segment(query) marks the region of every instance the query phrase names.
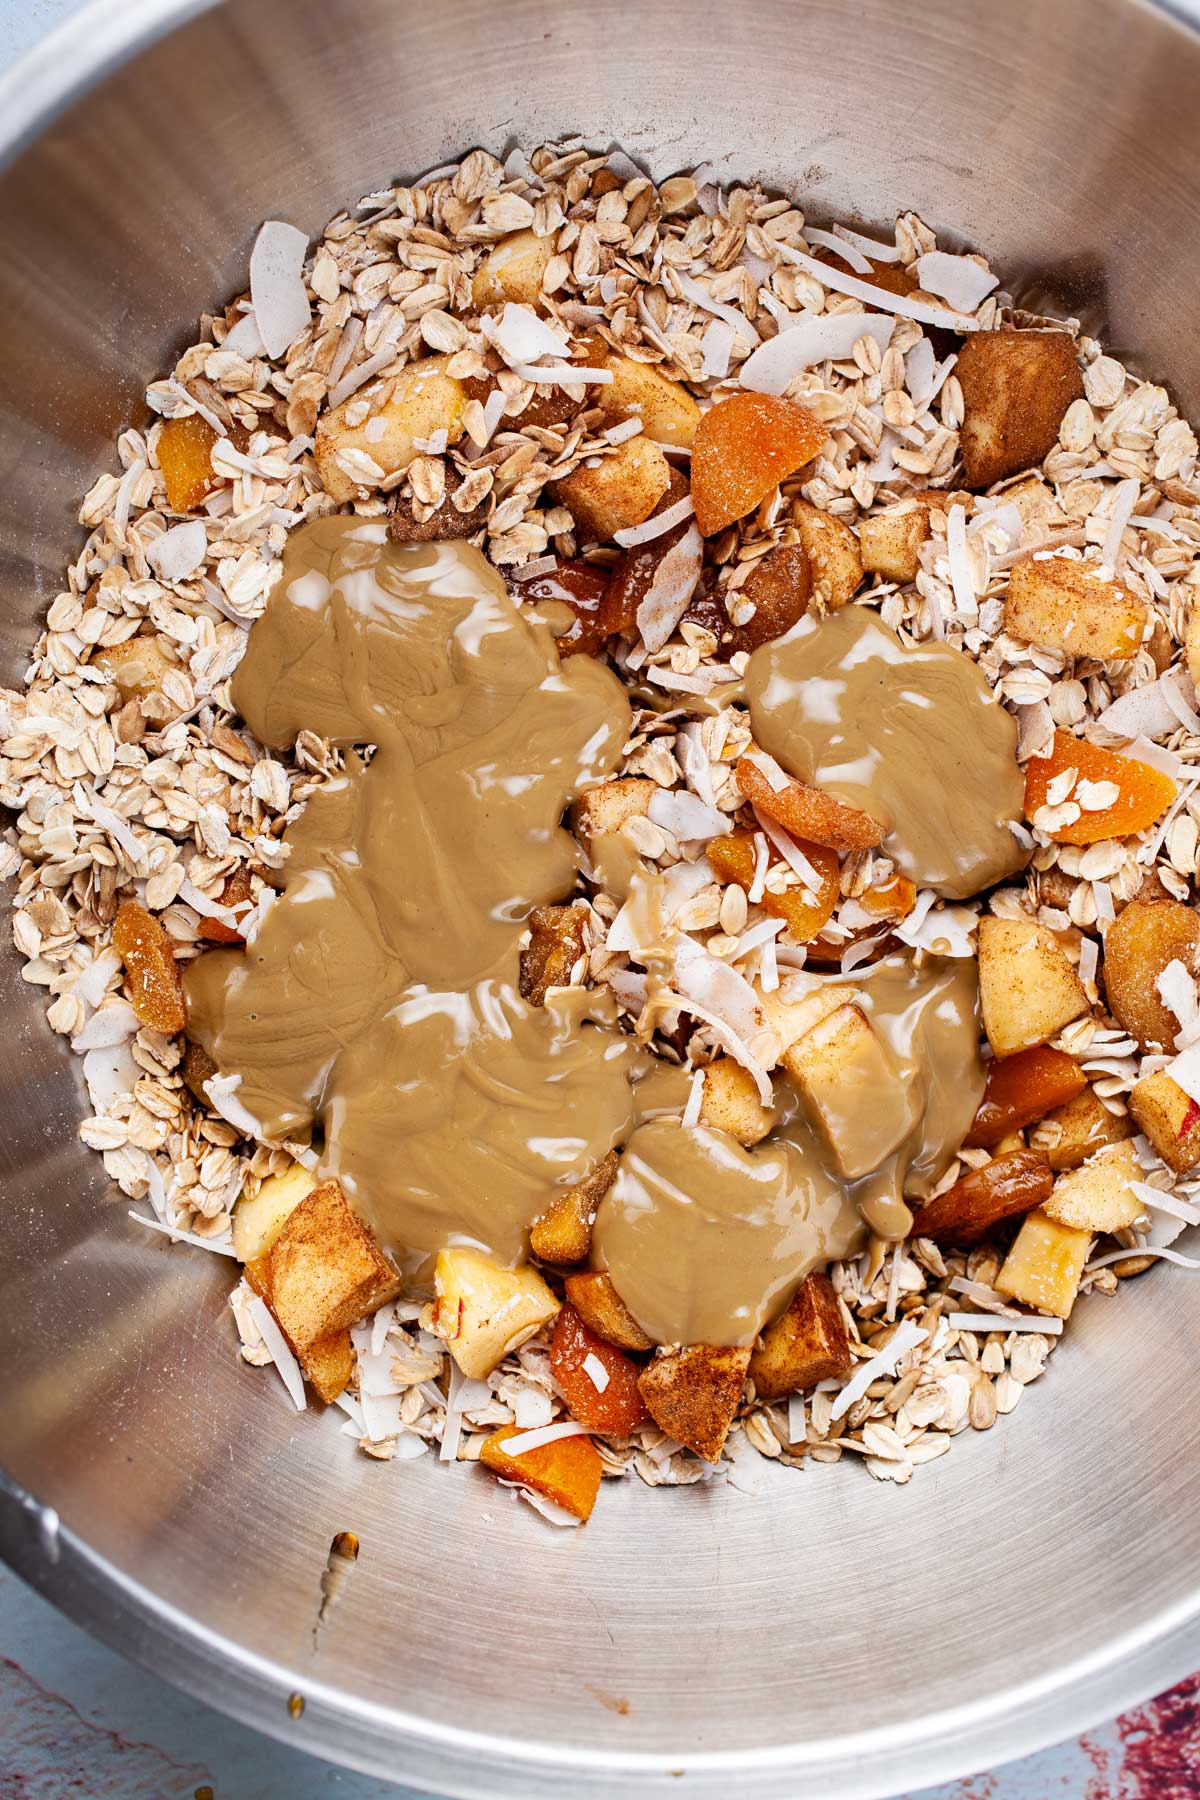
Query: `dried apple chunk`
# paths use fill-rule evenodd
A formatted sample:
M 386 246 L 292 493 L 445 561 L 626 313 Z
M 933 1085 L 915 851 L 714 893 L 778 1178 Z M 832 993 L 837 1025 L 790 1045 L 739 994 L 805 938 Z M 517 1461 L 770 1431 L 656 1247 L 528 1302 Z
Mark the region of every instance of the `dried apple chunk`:
M 968 1243 L 976 1241 L 1005 1219 L 1031 1211 L 1050 1198 L 1054 1180 L 1048 1160 L 1042 1153 L 1021 1149 L 995 1158 L 977 1170 L 970 1170 L 945 1191 L 917 1208 L 914 1230 L 917 1235 L 941 1242 Z

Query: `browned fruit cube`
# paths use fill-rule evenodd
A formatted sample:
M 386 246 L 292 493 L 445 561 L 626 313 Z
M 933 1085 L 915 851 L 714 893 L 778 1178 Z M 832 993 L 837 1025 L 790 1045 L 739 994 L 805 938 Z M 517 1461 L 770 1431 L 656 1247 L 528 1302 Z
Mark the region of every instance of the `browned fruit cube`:
M 598 543 L 611 539 L 616 531 L 632 528 L 649 518 L 670 486 L 671 469 L 661 449 L 643 435 L 620 443 L 614 454 L 599 461 L 594 468 L 583 462 L 569 475 L 550 484 L 554 498 L 569 511 L 582 538 Z
M 355 1359 L 349 1329 L 332 1332 L 310 1344 L 300 1359 L 302 1371 L 323 1404 L 331 1404 L 346 1388 L 354 1371 Z
M 1049 1218 L 1042 1210 L 1034 1210 L 1026 1218 L 994 1283 L 999 1293 L 1062 1319 L 1070 1316 L 1092 1240 L 1092 1232 L 1064 1226 Z
M 584 930 L 588 909 L 581 903 L 536 907 L 530 915 L 531 941 L 521 950 L 519 984 L 522 997 L 534 1005 L 544 1005 L 547 993 L 553 987 L 569 986 L 573 967 L 584 951 Z
M 864 571 L 858 538 L 843 521 L 803 500 L 796 500 L 792 507 L 792 517 L 797 527 L 810 564 L 813 598 L 824 612 L 838 611 L 847 603 L 862 582 Z
M 447 540 L 460 540 L 469 538 L 482 529 L 488 516 L 489 497 L 464 511 L 455 505 L 452 493 L 448 492 L 429 518 L 417 520 L 412 497 L 398 494 L 394 497 L 388 527 L 388 534 L 392 541 L 402 544 Z
M 1041 463 L 1056 442 L 1066 408 L 1084 393 L 1074 341 L 1065 331 L 1003 331 L 975 331 L 962 342 L 955 371 L 963 394 L 964 416 L 959 438 L 967 486 L 980 489 Z
M 1158 1071 L 1140 1079 L 1131 1090 L 1129 1105 L 1134 1118 L 1164 1162 L 1177 1173 L 1187 1172 L 1200 1163 L 1200 1107 L 1166 1071 Z
M 916 1211 L 914 1234 L 939 1241 L 965 1243 L 976 1241 L 1001 1221 L 1039 1206 L 1051 1193 L 1054 1179 L 1046 1156 L 1031 1150 L 1018 1150 L 997 1157 L 978 1170 L 970 1170 L 943 1193 L 923 1203 Z
M 648 1365 L 639 1376 L 639 1388 L 651 1417 L 663 1432 L 711 1463 L 718 1461 L 739 1403 L 751 1357 L 751 1349 L 694 1345 L 668 1352 Z
M 752 1147 L 768 1135 L 774 1122 L 774 1111 L 763 1104 L 755 1081 L 750 1072 L 730 1056 L 721 1056 L 704 1069 L 700 1117 L 702 1124 L 727 1132 L 745 1147 Z
M 726 607 L 752 601 L 756 610 L 745 624 L 731 628 L 720 647 L 723 659 L 739 651 L 749 652 L 783 635 L 806 613 L 813 584 L 812 564 L 803 544 L 778 546 L 753 564 L 750 575 L 736 592 L 726 595 Z
M 231 910 L 240 907 L 251 899 L 251 880 L 249 868 L 244 863 L 240 865 L 225 878 L 219 898 L 219 904 Z M 198 936 L 209 941 L 227 944 L 245 944 L 242 931 L 213 916 L 201 916 L 198 927 Z
M 912 582 L 917 575 L 921 548 L 930 535 L 929 508 L 923 503 L 910 499 L 876 514 L 864 516 L 859 523 L 860 552 L 864 569 L 894 582 Z
M 967 1145 L 989 1147 L 1044 1116 L 1047 1112 L 1080 1096 L 1088 1083 L 1074 1058 L 1047 1046 L 1038 1046 L 1003 1057 L 994 1058 L 987 1068 L 985 1093 L 966 1140 Z
M 1072 657 L 1088 657 L 1103 661 L 1127 659 L 1136 653 L 1142 642 L 1147 616 L 1146 606 L 1124 582 L 1109 574 L 1098 560 L 1029 553 L 1013 564 L 1004 605 L 1004 631 L 1020 642 L 1061 651 Z
M 189 1040 L 186 1044 L 182 1067 L 182 1075 L 184 1084 L 199 1103 L 207 1109 L 212 1105 L 203 1085 L 218 1072 L 218 1067 L 202 1046 Z
M 1075 1168 L 1104 1145 L 1125 1140 L 1132 1134 L 1133 1126 L 1128 1114 L 1115 1114 L 1109 1111 L 1091 1087 L 1087 1087 L 1078 1097 L 1045 1116 L 1031 1135 L 1032 1147 L 1046 1153 L 1052 1170 L 1058 1172 Z
M 812 1273 L 802 1282 L 786 1312 L 762 1333 L 750 1359 L 749 1374 L 759 1398 L 770 1400 L 807 1389 L 824 1380 L 846 1380 L 854 1366 L 849 1339 L 837 1294 L 825 1273 Z
M 165 676 L 179 665 L 170 661 L 162 649 L 157 638 L 152 636 L 136 636 L 95 652 L 91 660 L 92 667 L 100 669 L 116 686 L 123 699 L 143 699 L 161 688 Z
M 271 1307 L 289 1342 L 301 1358 L 316 1341 L 344 1329 L 381 1304 L 398 1286 L 396 1273 L 347 1201 L 337 1180 L 328 1180 L 308 1194 L 290 1214 L 268 1254 Z
M 1103 974 L 1109 1010 L 1125 1030 L 1135 1037 L 1143 1050 L 1172 1050 L 1180 1022 L 1159 997 L 1157 981 L 1169 963 L 1178 959 L 1191 974 L 1200 966 L 1200 921 L 1194 908 L 1173 899 L 1150 901 L 1134 899 L 1109 926 L 1104 943 Z
M 161 924 L 137 901 L 126 901 L 120 907 L 115 918 L 112 937 L 113 947 L 123 962 L 134 1010 L 141 1024 L 165 1035 L 173 1035 L 183 1030 L 186 1016 L 180 975 L 170 938 Z
M 607 1273 L 598 1271 L 567 1276 L 564 1285 L 568 1300 L 590 1328 L 609 1342 L 624 1350 L 638 1352 L 654 1348 L 654 1341 L 641 1328 L 621 1298 Z
M 589 1254 L 597 1208 L 616 1178 L 618 1159 L 615 1151 L 608 1153 L 588 1176 L 557 1193 L 546 1210 L 531 1226 L 531 1246 L 534 1254 L 544 1261 L 564 1265 L 582 1262 Z
M 168 506 L 174 512 L 188 512 L 197 509 L 215 482 L 210 453 L 218 438 L 218 432 L 197 414 L 165 420 L 158 438 L 157 455 L 166 486 Z
M 555 639 L 560 658 L 576 654 L 595 655 L 604 648 L 614 629 L 607 602 L 610 580 L 610 570 L 580 561 L 559 560 L 554 571 L 519 583 L 516 590 L 522 600 L 553 601 L 567 607 L 575 616 L 569 630 Z

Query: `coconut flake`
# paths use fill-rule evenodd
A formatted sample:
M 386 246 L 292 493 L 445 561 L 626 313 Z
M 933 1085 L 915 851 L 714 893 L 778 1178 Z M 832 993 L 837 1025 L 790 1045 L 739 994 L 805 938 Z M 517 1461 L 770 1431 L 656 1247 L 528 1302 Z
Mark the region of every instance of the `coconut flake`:
M 241 315 L 225 336 L 221 348 L 250 362 L 264 354 L 265 348 L 253 307 Z
M 593 1353 L 589 1353 L 583 1361 L 582 1368 L 598 1393 L 604 1393 L 610 1381 L 610 1373 L 600 1358 Z
M 868 962 L 876 949 L 884 942 L 886 934 L 878 934 L 873 936 L 855 941 L 847 945 L 840 958 L 840 972 L 846 975 L 859 966 Z
M 78 1054 L 113 1047 L 135 1036 L 138 1029 L 138 1021 L 132 1006 L 124 999 L 116 998 L 104 1003 L 71 1039 L 72 1049 Z
M 509 365 L 521 380 L 537 385 L 563 386 L 568 388 L 585 384 L 602 385 L 611 383 L 614 378 L 612 370 L 592 367 L 587 365 L 557 364 L 542 366 L 522 362 Z
M 701 378 L 723 379 L 728 373 L 730 359 L 735 339 L 735 331 L 733 326 L 725 320 L 714 318 L 709 324 L 701 341 L 702 355 Z
M 756 821 L 764 836 L 797 875 L 805 887 L 818 893 L 822 884 L 820 875 L 787 832 L 774 819 L 753 806 Z
M 953 958 L 969 958 L 975 955 L 974 934 L 978 925 L 978 917 L 971 908 L 949 906 L 921 908 L 922 893 L 912 914 L 896 928 L 895 935 L 911 947 L 924 949 L 932 953 Z M 925 890 L 932 902 L 934 897 L 929 890 Z
M 579 1518 L 543 1495 L 531 1489 L 517 1485 L 515 1489 L 519 1499 L 527 1503 L 544 1519 L 555 1527 L 564 1528 L 578 1528 L 582 1522 Z M 515 1487 L 510 1482 L 501 1485 Z
M 1200 1209 L 1148 1183 L 1142 1182 L 1131 1182 L 1129 1186 L 1134 1195 L 1147 1207 L 1167 1215 L 1187 1226 L 1200 1225 Z
M 760 903 L 765 892 L 765 882 L 769 867 L 769 839 L 761 827 L 754 834 L 755 866 L 752 882 L 747 896 L 750 903 Z M 761 815 L 756 813 L 756 818 L 761 820 Z
M 644 425 L 640 416 L 631 416 L 605 430 L 602 434 L 607 442 L 615 446 L 643 433 Z
M 761 1027 L 762 1021 L 757 997 L 750 983 L 734 969 L 719 959 L 705 952 L 697 942 L 686 934 L 681 934 L 675 946 L 674 979 L 677 990 L 687 998 L 693 997 L 714 1011 L 728 1026 L 746 1039 L 750 1039 Z
M 614 540 L 624 548 L 631 548 L 664 535 L 679 524 L 692 517 L 694 513 L 694 503 L 689 496 L 647 519 L 637 526 L 625 528 L 614 533 Z
M 1180 1026 L 1176 1039 L 1176 1047 L 1181 1049 L 1200 1034 L 1200 1005 L 1198 1001 L 1196 980 L 1179 959 L 1173 959 L 1160 973 L 1156 982 L 1157 991 L 1164 1004 L 1176 1016 Z
M 248 1292 L 245 1298 L 246 1307 L 261 1335 L 265 1346 L 297 1410 L 303 1411 L 307 1408 L 303 1380 L 299 1365 L 270 1310 L 258 1295 Z
M 129 1039 L 123 1039 L 119 1044 L 87 1051 L 83 1059 L 83 1072 L 93 1110 L 98 1114 L 108 1113 L 116 1101 L 131 1094 L 143 1072 L 133 1058 Z
M 1200 735 L 1200 715 L 1187 698 L 1187 690 L 1192 687 L 1190 677 L 1181 669 L 1175 681 L 1166 687 L 1164 695 L 1167 705 L 1179 723 L 1192 734 Z
M 485 314 L 480 321 L 481 330 L 510 364 L 523 362 L 532 363 L 545 356 L 560 357 L 569 353 L 570 341 L 566 334 L 556 329 L 527 305 L 507 301 L 498 319 Z
M 636 623 L 647 651 L 653 653 L 665 646 L 685 613 L 700 577 L 703 560 L 703 541 L 697 527 L 693 523 L 681 540 L 667 551 L 655 570 L 651 583 L 637 609 Z
M 947 548 L 950 577 L 956 608 L 960 616 L 969 620 L 977 611 L 977 599 L 966 529 L 966 512 L 964 506 L 957 505 L 950 507 L 947 517 Z
M 91 1008 L 98 1007 L 104 998 L 111 980 L 121 969 L 121 960 L 113 950 L 106 950 L 94 958 L 90 965 L 75 980 L 71 990 L 73 994 Z
M 711 764 L 701 742 L 702 727 L 695 721 L 682 727 L 677 739 L 676 750 L 688 787 L 700 797 L 707 805 L 716 807 L 716 796 L 712 781 Z
M 241 1075 L 215 1075 L 209 1077 L 202 1085 L 215 1111 L 246 1136 L 256 1140 L 260 1135 L 261 1127 L 236 1095 L 241 1083 Z
M 681 1118 L 681 1123 L 684 1128 L 692 1128 L 698 1125 L 700 1121 L 703 1096 L 704 1078 L 704 1070 L 696 1070 L 692 1077 L 688 1100 Z
M 134 870 L 140 864 L 144 855 L 143 846 L 132 831 L 128 823 L 114 809 L 99 801 L 94 794 L 90 794 L 81 782 L 75 782 L 72 792 L 77 811 L 90 818 L 105 831 L 121 849 Z
M 887 1345 L 858 1366 L 853 1376 L 842 1386 L 833 1403 L 831 1419 L 838 1420 L 861 1398 L 876 1379 L 893 1374 L 900 1360 L 929 1336 L 928 1332 L 907 1318 L 898 1327 Z
M 1130 690 L 1116 699 L 1097 716 L 1096 724 L 1114 735 L 1128 739 L 1143 737 L 1151 739 L 1167 736 L 1176 730 L 1180 721 L 1168 699 L 1168 693 L 1177 686 L 1182 676 L 1182 671 L 1166 674 L 1159 679 Z
M 873 239 L 839 223 L 834 225 L 833 232 L 837 238 L 857 248 L 873 261 L 891 264 L 902 261 L 902 253 L 895 243 L 889 244 L 880 243 Z
M 937 361 L 932 342 L 923 335 L 905 356 L 906 387 L 918 413 L 932 396 L 933 382 Z
M 773 1104 L 774 1094 L 768 1071 L 760 1060 L 755 1057 L 748 1043 L 719 1015 L 694 998 L 681 996 L 667 989 L 662 992 L 662 998 L 676 1001 L 678 1010 L 685 1011 L 709 1027 L 723 1048 L 752 1075 L 763 1103 L 768 1106 Z
M 789 785 L 791 779 L 774 758 L 761 749 L 755 748 L 745 752 L 745 759 L 761 773 L 776 793 L 784 791 Z
M 545 1426 L 527 1432 L 519 1433 L 505 1440 L 501 1446 L 505 1454 L 511 1456 L 520 1456 L 566 1438 L 588 1435 L 585 1427 L 572 1419 Z
M 310 323 L 311 309 L 303 278 L 303 268 L 308 246 L 307 235 L 283 221 L 267 220 L 259 231 L 250 258 L 250 293 L 258 330 L 267 353 L 271 358 L 279 358 Z
M 730 833 L 733 824 L 727 816 L 689 792 L 660 790 L 651 797 L 647 814 L 652 822 L 666 829 L 680 842 L 705 842 Z
M 717 301 L 701 283 L 678 270 L 672 270 L 673 278 L 681 294 L 700 310 L 711 314 L 730 325 L 737 336 L 753 344 L 759 344 L 760 335 L 742 312 L 735 308 Z
M 797 1392 L 789 1395 L 787 1415 L 789 1442 L 794 1445 L 806 1442 L 806 1421 L 805 1398 L 803 1393 Z
M 146 549 L 146 559 L 161 581 L 169 583 L 183 580 L 195 573 L 203 564 L 207 549 L 207 537 L 205 525 L 202 520 L 190 520 L 173 526 L 149 543 Z
M 1078 968 L 1079 979 L 1086 985 L 1095 983 L 1098 971 L 1099 947 L 1095 939 L 1084 936 L 1080 942 L 1080 958 Z
M 764 991 L 772 992 L 778 989 L 779 983 L 777 939 L 773 936 L 762 945 L 759 960 L 759 975 L 760 983 Z
M 758 922 L 746 930 L 736 941 L 730 960 L 736 963 L 752 951 L 772 942 L 783 931 L 786 922 L 782 919 L 770 918 Z
M 892 313 L 928 324 L 969 333 L 980 328 L 978 320 L 955 311 L 894 294 L 822 263 L 789 245 L 781 243 L 777 246 L 781 256 L 810 275 L 825 287 L 844 293 L 886 313 Z
M 113 527 L 119 537 L 123 538 L 128 526 L 133 492 L 142 475 L 146 472 L 147 464 L 143 459 L 135 459 L 125 471 L 119 483 L 114 503 L 112 518 Z
M 344 374 L 330 390 L 327 396 L 327 405 L 332 408 L 339 406 L 359 389 L 384 370 L 397 358 L 396 340 L 389 340 L 382 347 Z
M 895 326 L 895 318 L 845 312 L 823 315 L 805 314 L 754 351 L 741 368 L 739 378 L 742 388 L 774 395 L 782 394 L 798 374 L 825 360 L 842 361 L 851 358 L 855 343 L 863 336 L 873 338 L 881 350 L 888 348 Z
M 923 254 L 914 265 L 923 290 L 948 300 L 951 306 L 964 313 L 974 313 L 982 301 L 998 284 L 998 278 L 969 257 L 935 250 Z
M 1200 1104 L 1200 1045 L 1193 1045 L 1179 1054 L 1166 1066 L 1165 1073 L 1194 1101 Z
M 1105 570 L 1114 571 L 1118 568 L 1122 536 L 1131 517 L 1140 493 L 1140 483 L 1137 478 L 1129 478 L 1119 482 L 1115 491 L 1113 506 L 1101 551 L 1101 562 Z
M 1084 1269 L 1084 1274 L 1090 1274 L 1115 1263 L 1143 1256 L 1162 1259 L 1180 1267 L 1192 1270 L 1200 1270 L 1200 1260 L 1166 1247 L 1147 1244 L 1131 1249 L 1121 1249 L 1091 1260 Z
M 253 910 L 253 905 L 249 901 L 242 903 L 237 911 L 205 895 L 186 876 L 179 886 L 178 898 L 206 918 L 212 918 L 234 930 L 240 930 L 241 919 L 246 912 Z
M 185 1242 L 223 1256 L 237 1259 L 237 1255 L 229 1239 L 210 1239 L 180 1229 L 157 1218 L 150 1218 L 134 1209 L 128 1209 L 128 1217 L 168 1237 L 172 1242 Z
M 834 251 L 858 274 L 870 275 L 872 271 L 871 263 L 854 243 L 831 232 L 806 225 L 805 236 L 809 244 Z
M 1059 1317 L 1021 1315 L 1016 1317 L 1000 1316 L 989 1312 L 979 1313 L 951 1312 L 946 1321 L 951 1330 L 978 1332 L 989 1332 L 1000 1331 L 1006 1333 L 1037 1332 L 1052 1336 L 1061 1335 L 1064 1321 Z

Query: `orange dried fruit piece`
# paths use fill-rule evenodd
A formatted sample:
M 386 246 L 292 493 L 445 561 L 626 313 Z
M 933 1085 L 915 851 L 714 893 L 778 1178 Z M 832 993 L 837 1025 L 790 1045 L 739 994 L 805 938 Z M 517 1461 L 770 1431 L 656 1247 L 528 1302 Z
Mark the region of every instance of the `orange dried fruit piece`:
M 126 901 L 119 907 L 113 926 L 112 943 L 124 966 L 136 1015 L 142 1025 L 166 1035 L 173 1035 L 183 1030 L 186 1018 L 181 981 L 170 938 L 161 924 L 137 901 Z
M 242 906 L 251 899 L 251 881 L 249 869 L 245 864 L 241 864 L 227 876 L 222 887 L 218 904 L 231 910 Z M 245 940 L 241 930 L 214 916 L 203 916 L 199 922 L 198 935 L 205 940 L 218 943 L 244 945 Z
M 480 1460 L 497 1475 L 538 1492 L 585 1523 L 591 1513 L 598 1493 L 602 1470 L 601 1459 L 590 1438 L 584 1435 L 560 1438 L 527 1451 L 511 1455 L 504 1448 L 509 1439 L 527 1435 L 519 1426 L 503 1426 L 487 1438 L 480 1450 Z
M 197 508 L 216 482 L 211 460 L 211 451 L 218 438 L 218 432 L 197 413 L 165 421 L 158 438 L 157 455 L 166 486 L 168 506 L 175 512 L 186 512 Z
M 1054 1178 L 1044 1153 L 1020 1149 L 994 1159 L 978 1169 L 968 1171 L 945 1192 L 925 1202 L 915 1212 L 914 1234 L 935 1240 L 970 1243 L 985 1235 L 997 1223 L 1040 1206 L 1051 1194 Z
M 1087 1087 L 1086 1077 L 1071 1056 L 1047 1046 L 1038 1046 L 995 1059 L 988 1065 L 984 1095 L 965 1142 L 972 1147 L 992 1147 L 1009 1134 L 1043 1118 L 1048 1112 L 1077 1098 Z
M 748 756 L 742 756 L 737 763 L 736 777 L 739 788 L 752 805 L 782 826 L 792 837 L 843 852 L 877 847 L 885 835 L 883 826 L 863 811 L 845 805 L 818 789 L 790 779 L 783 788 L 776 789 L 763 772 Z
M 1027 767 L 1024 807 L 1030 821 L 1047 801 L 1047 791 L 1054 778 L 1072 768 L 1078 771 L 1078 777 L 1091 783 L 1113 783 L 1119 794 L 1113 803 L 1096 811 L 1081 811 L 1080 818 L 1049 833 L 1055 842 L 1082 845 L 1139 834 L 1157 821 L 1176 796 L 1176 785 L 1168 775 L 1144 762 L 1117 754 L 1058 730 L 1049 756 L 1032 759 Z
M 859 905 L 874 918 L 898 923 L 908 917 L 915 907 L 916 899 L 916 885 L 906 876 L 896 873 L 888 883 L 867 890 L 857 897 Z
M 705 537 L 714 535 L 756 508 L 782 480 L 813 459 L 828 436 L 825 426 L 794 401 L 754 392 L 740 392 L 716 403 L 701 418 L 692 447 L 691 488 L 697 525 Z
M 572 1306 L 564 1304 L 556 1318 L 550 1353 L 551 1373 L 573 1417 L 590 1431 L 627 1436 L 649 1417 L 638 1387 L 639 1368 L 627 1355 L 591 1330 Z
M 820 877 L 820 884 L 811 901 L 806 888 L 791 888 L 777 894 L 765 889 L 760 904 L 768 914 L 785 920 L 788 933 L 796 942 L 808 942 L 819 933 L 832 915 L 839 894 L 839 860 L 835 852 L 822 845 L 803 840 L 796 840 L 798 849 Z M 753 883 L 756 861 L 753 831 L 739 826 L 728 837 L 712 840 L 707 849 L 709 863 L 723 884 L 735 883 L 748 891 Z M 769 850 L 769 867 L 782 860 L 772 845 Z
M 594 655 L 601 651 L 611 633 L 605 603 L 609 588 L 609 571 L 581 561 L 559 560 L 554 571 L 517 584 L 521 598 L 556 602 L 567 606 L 574 615 L 574 623 L 566 633 L 555 639 L 560 658 L 577 654 Z

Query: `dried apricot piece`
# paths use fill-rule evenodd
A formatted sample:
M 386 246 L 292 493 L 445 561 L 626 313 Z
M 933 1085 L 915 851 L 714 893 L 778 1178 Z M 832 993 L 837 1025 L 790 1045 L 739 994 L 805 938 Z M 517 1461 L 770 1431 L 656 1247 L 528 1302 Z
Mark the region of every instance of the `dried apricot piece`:
M 727 596 L 728 603 L 753 602 L 754 614 L 743 625 L 734 627 L 722 653 L 724 658 L 738 651 L 749 652 L 785 634 L 807 611 L 813 585 L 813 573 L 809 556 L 802 544 L 777 546 L 754 564 L 748 577 L 736 594 Z
M 590 1516 L 599 1488 L 602 1471 L 600 1456 L 590 1438 L 582 1435 L 560 1438 L 527 1451 L 509 1455 L 504 1447 L 508 1440 L 526 1435 L 518 1426 L 503 1426 L 487 1437 L 480 1451 L 480 1460 L 502 1478 L 516 1482 L 541 1494 L 583 1521 Z
M 174 1035 L 184 1029 L 185 1013 L 181 981 L 170 938 L 164 928 L 140 903 L 131 900 L 121 904 L 114 921 L 112 938 L 113 946 L 123 962 L 130 989 L 133 1008 L 141 1024 L 165 1035 Z
M 168 506 L 175 512 L 186 512 L 197 508 L 215 482 L 210 453 L 218 438 L 218 432 L 198 413 L 166 420 L 158 437 L 157 456 L 166 486 Z
M 240 864 L 225 880 L 219 898 L 219 905 L 231 909 L 242 906 L 251 899 L 251 881 L 249 869 L 245 864 Z M 205 940 L 218 943 L 244 945 L 245 940 L 240 930 L 213 916 L 203 916 L 199 922 L 198 935 Z
M 782 398 L 748 391 L 736 393 L 712 406 L 702 417 L 694 439 L 691 463 L 691 487 L 697 525 L 705 537 L 719 532 L 757 507 L 783 479 L 813 459 L 828 435 L 825 427 L 800 405 Z
M 605 602 L 609 587 L 609 571 L 581 561 L 560 560 L 553 571 L 518 584 L 522 598 L 553 601 L 567 606 L 576 617 L 569 631 L 555 640 L 560 658 L 577 654 L 596 655 L 612 633 L 607 621 Z
M 1031 1211 L 1050 1196 L 1054 1179 L 1047 1159 L 1040 1151 L 1020 1150 L 993 1159 L 978 1169 L 969 1171 L 943 1193 L 921 1205 L 916 1212 L 914 1231 L 916 1235 L 942 1241 L 966 1243 L 976 1240 L 1004 1219 Z
M 751 804 L 777 822 L 794 837 L 843 852 L 877 847 L 885 835 L 883 826 L 863 811 L 845 805 L 818 789 L 790 779 L 783 788 L 776 789 L 754 762 L 744 755 L 737 761 L 736 776 L 738 786 Z
M 1006 1136 L 1042 1118 L 1050 1111 L 1077 1098 L 1087 1086 L 1086 1078 L 1073 1057 L 1044 1045 L 996 1058 L 988 1065 L 984 1095 L 965 1142 L 972 1147 L 992 1147 Z
M 590 1431 L 628 1435 L 649 1417 L 638 1387 L 639 1368 L 626 1354 L 589 1329 L 574 1308 L 564 1304 L 556 1318 L 550 1353 L 551 1372 L 573 1416 Z
M 1027 766 L 1024 808 L 1030 821 L 1047 801 L 1047 789 L 1056 776 L 1075 768 L 1079 778 L 1093 784 L 1112 783 L 1118 790 L 1116 799 L 1098 810 L 1082 810 L 1078 819 L 1060 826 L 1049 834 L 1055 842 L 1083 845 L 1142 832 L 1157 821 L 1176 796 L 1176 785 L 1168 775 L 1148 764 L 1099 747 L 1058 730 L 1049 756 L 1032 759 Z
M 916 901 L 916 886 L 907 876 L 897 873 L 887 883 L 869 889 L 857 897 L 859 905 L 875 918 L 899 923 L 913 911 Z
M 831 917 L 838 899 L 840 866 L 836 853 L 825 846 L 803 840 L 796 840 L 798 849 L 821 879 L 812 899 L 807 888 L 789 888 L 778 894 L 765 889 L 760 903 L 768 915 L 784 919 L 790 936 L 797 942 L 807 942 L 818 934 Z M 709 862 L 722 883 L 735 883 L 748 891 L 753 884 L 756 862 L 754 833 L 740 826 L 727 837 L 713 840 L 708 847 Z M 769 850 L 769 868 L 782 861 L 772 845 Z

